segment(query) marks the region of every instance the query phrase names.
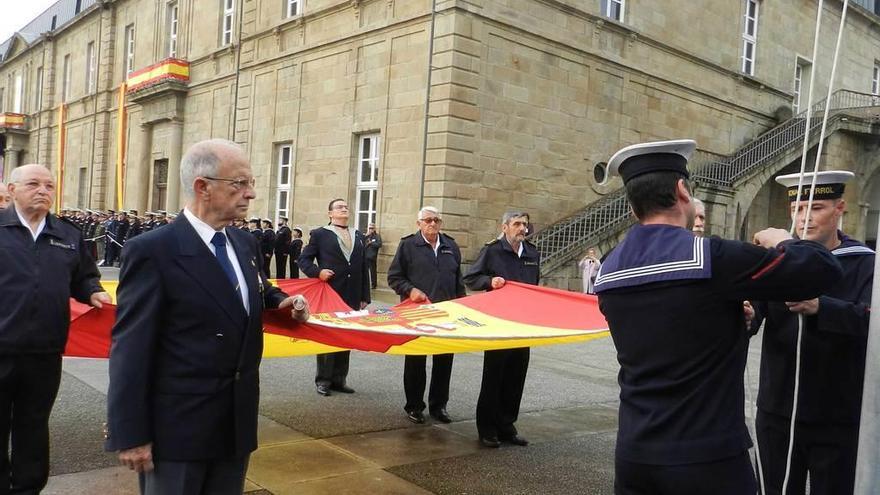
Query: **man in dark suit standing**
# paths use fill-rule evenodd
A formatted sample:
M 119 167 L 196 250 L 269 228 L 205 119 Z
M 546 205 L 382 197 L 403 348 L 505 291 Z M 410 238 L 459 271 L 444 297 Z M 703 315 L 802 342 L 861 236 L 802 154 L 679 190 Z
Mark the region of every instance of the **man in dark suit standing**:
M 368 273 L 365 257 L 365 244 L 363 234 L 349 226 L 349 211 L 347 203 L 344 199 L 333 199 L 328 206 L 329 225 L 310 231 L 309 244 L 305 247 L 298 261 L 300 267 L 307 276 L 320 279 L 328 283 L 353 310 L 364 309 L 370 303 L 370 291 Z M 355 391 L 345 384 L 349 366 L 350 350 L 317 355 L 316 390 L 321 395 L 330 396 L 332 391 L 351 393 Z
M 286 277 L 288 256 L 290 247 L 291 237 L 291 231 L 287 224 L 288 219 L 285 217 L 279 217 L 279 225 L 276 234 L 274 246 L 276 273 L 276 278 L 282 279 Z
M 302 252 L 303 244 L 302 238 L 303 234 L 302 230 L 296 226 L 291 232 L 291 240 L 289 250 L 291 278 L 299 278 L 300 271 L 299 270 L 298 260 Z
M 271 221 L 263 219 L 262 224 L 261 249 L 263 257 L 263 268 L 264 274 L 268 277 L 270 277 L 271 262 L 275 245 L 275 231 L 273 230 Z
M 263 308 L 292 308 L 293 299 L 269 284 L 260 271 L 261 253 L 253 235 L 228 227 L 233 219 L 243 216 L 254 196 L 254 180 L 248 160 L 237 144 L 223 140 L 210 140 L 195 144 L 181 160 L 180 179 L 188 201 L 181 215 L 168 226 L 137 237 L 125 246 L 118 290 L 117 319 L 113 329 L 109 373 L 107 450 L 119 452 L 120 461 L 138 473 L 143 494 L 242 494 L 250 452 L 256 449 L 259 393 L 259 368 L 263 344 L 261 316 Z

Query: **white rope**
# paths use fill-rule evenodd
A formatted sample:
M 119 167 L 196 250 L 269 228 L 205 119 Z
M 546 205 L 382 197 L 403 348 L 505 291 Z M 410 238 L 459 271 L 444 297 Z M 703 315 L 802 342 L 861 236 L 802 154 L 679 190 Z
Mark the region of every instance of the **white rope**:
M 817 148 L 809 196 L 805 212 L 805 216 L 800 238 L 805 238 L 810 219 L 811 209 L 813 203 L 818 171 L 824 144 L 831 104 L 831 100 L 838 62 L 840 45 L 842 41 L 849 1 L 844 0 L 836 44 L 832 64 L 822 123 Z M 798 315 L 798 326 L 794 383 L 793 399 L 785 474 L 781 493 L 786 494 L 791 472 L 791 464 L 793 453 L 795 429 L 798 405 L 804 317 L 802 313 Z M 802 164 L 798 184 L 798 189 L 792 216 L 792 224 L 790 232 L 794 232 L 796 225 L 796 218 L 800 203 L 800 199 L 803 183 L 806 158 L 806 151 L 802 156 Z M 816 34 L 813 57 L 815 62 L 822 7 L 822 0 L 819 4 L 819 13 L 817 17 Z M 808 118 L 806 125 L 804 143 L 804 150 L 808 145 L 810 122 Z M 812 93 L 812 76 L 815 71 L 811 71 L 811 84 L 810 93 Z

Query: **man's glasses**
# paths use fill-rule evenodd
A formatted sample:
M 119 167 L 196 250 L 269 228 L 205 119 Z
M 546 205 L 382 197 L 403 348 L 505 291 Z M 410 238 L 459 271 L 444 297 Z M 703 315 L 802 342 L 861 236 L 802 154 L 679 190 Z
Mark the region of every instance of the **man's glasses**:
M 348 205 L 344 204 L 337 204 L 332 207 L 333 210 L 347 210 L 349 209 Z
M 430 218 L 426 218 L 420 219 L 421 222 L 430 223 L 440 224 L 442 223 L 442 219 L 437 217 L 428 217 Z
M 246 187 L 251 187 L 249 188 L 254 189 L 256 183 L 255 178 L 234 178 L 236 179 L 213 177 L 205 176 L 201 178 L 210 180 L 226 182 L 230 184 L 235 190 L 240 190 Z

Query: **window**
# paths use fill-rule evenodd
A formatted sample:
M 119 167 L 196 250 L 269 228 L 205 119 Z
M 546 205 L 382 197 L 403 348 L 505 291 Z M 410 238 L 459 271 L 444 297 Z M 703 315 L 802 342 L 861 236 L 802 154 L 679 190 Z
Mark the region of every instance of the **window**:
M 880 62 L 875 62 L 873 69 L 872 84 L 871 89 L 872 87 L 871 93 L 874 95 L 880 95 Z
M 71 73 L 70 54 L 64 56 L 63 63 L 63 69 L 62 92 L 62 102 L 67 102 L 70 96 L 70 87 L 71 79 L 70 77 Z
M 125 27 L 124 48 L 124 52 L 125 56 L 123 65 L 124 69 L 124 77 L 125 79 L 134 71 L 134 56 L 135 34 L 135 29 L 133 23 Z
M 289 18 L 289 17 L 293 17 L 299 14 L 299 0 L 284 0 L 285 4 L 285 16 Z
M 755 58 L 757 35 L 758 11 L 758 0 L 745 0 L 745 6 L 743 36 L 742 61 L 742 72 L 749 75 L 754 75 Z
M 5 103 L 4 96 L 5 88 L 0 88 L 0 113 L 6 112 L 5 111 Z
M 87 167 L 82 167 L 78 169 L 78 180 L 77 203 L 77 208 L 85 208 L 87 201 L 88 182 Z
M 601 0 L 601 7 L 602 15 L 616 21 L 623 22 L 624 12 L 624 0 Z
M 234 30 L 235 4 L 235 0 L 221 0 L 223 7 L 223 14 L 221 24 L 221 45 L 227 45 L 232 43 Z
M 292 180 L 292 162 L 293 164 L 292 147 L 289 143 L 278 147 L 278 165 L 277 169 L 275 215 L 275 223 L 277 224 L 280 216 L 289 217 L 289 203 Z
M 379 134 L 370 134 L 360 136 L 357 173 L 356 209 L 355 228 L 364 231 L 370 223 L 376 223 L 376 199 L 378 184 L 379 160 Z
M 89 42 L 87 46 L 86 55 L 86 86 L 87 94 L 91 94 L 96 91 L 97 75 L 97 56 L 94 42 Z
M 75 12 L 74 10 L 75 15 L 80 13 L 82 9 L 82 0 L 76 0 L 75 5 Z
M 168 19 L 167 26 L 168 24 L 168 57 L 175 58 L 177 57 L 178 18 L 179 11 L 177 2 L 172 2 L 167 5 Z
M 35 95 L 34 102 L 34 111 L 41 111 L 42 95 L 43 69 L 41 66 L 36 69 L 36 81 L 34 91 Z
M 793 110 L 794 114 L 799 113 L 801 108 L 802 89 L 802 85 L 804 74 L 804 65 L 798 60 L 796 64 L 793 85 Z
M 17 113 L 22 113 L 23 109 L 23 76 L 22 72 L 17 72 L 14 76 L 13 97 L 12 108 L 12 112 Z

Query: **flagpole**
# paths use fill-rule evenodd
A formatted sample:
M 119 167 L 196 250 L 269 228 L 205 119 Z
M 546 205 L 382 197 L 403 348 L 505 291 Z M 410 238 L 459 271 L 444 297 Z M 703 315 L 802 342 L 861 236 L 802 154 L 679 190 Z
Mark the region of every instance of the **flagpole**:
M 854 495 L 874 495 L 880 484 L 880 472 L 877 468 L 880 463 L 880 397 L 880 390 L 877 385 L 880 381 L 880 310 L 870 312 L 869 328 L 863 386 L 862 405 L 856 466 L 856 475 Z M 873 304 L 880 300 L 880 278 L 875 275 L 880 272 L 880 257 L 875 256 L 871 308 L 880 309 L 880 304 Z M 880 218 L 878 218 L 878 229 L 880 229 Z
M 66 108 L 64 103 L 61 103 L 58 109 L 58 149 L 56 166 L 57 176 L 56 185 L 57 183 L 57 189 L 55 211 L 59 215 L 64 200 L 63 196 L 64 190 L 64 168 L 66 139 L 65 122 L 66 117 L 65 112 Z
M 124 171 L 126 126 L 125 94 L 127 87 L 126 82 L 123 81 L 119 87 L 118 101 L 117 130 L 116 182 L 116 207 L 117 211 L 123 210 L 124 190 Z

